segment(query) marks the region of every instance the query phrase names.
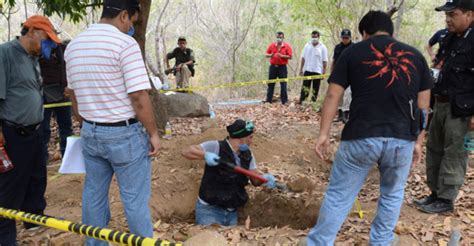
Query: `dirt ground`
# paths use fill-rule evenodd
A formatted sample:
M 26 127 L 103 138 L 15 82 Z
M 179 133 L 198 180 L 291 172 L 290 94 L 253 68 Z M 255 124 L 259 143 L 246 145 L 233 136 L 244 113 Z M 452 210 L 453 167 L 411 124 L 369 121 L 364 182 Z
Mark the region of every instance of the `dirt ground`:
M 319 115 L 310 108 L 300 108 L 293 105 L 286 106 L 275 105 L 253 105 L 234 108 L 215 108 L 217 119 L 211 121 L 207 118 L 175 119 L 171 122 L 173 127 L 173 136 L 171 140 L 163 140 L 163 148 L 160 156 L 153 161 L 152 172 L 152 195 L 150 204 L 155 226 L 155 237 L 176 242 L 182 242 L 204 230 L 215 230 L 225 237 L 230 245 L 297 245 L 298 241 L 306 235 L 309 229 L 315 224 L 320 204 L 328 179 L 330 164 L 319 159 L 313 151 L 319 125 Z M 248 186 L 250 197 L 248 204 L 239 212 L 239 227 L 230 228 L 216 226 L 202 227 L 193 224 L 194 208 L 203 168 L 204 161 L 188 161 L 179 155 L 183 147 L 209 140 L 222 139 L 227 135 L 223 127 L 237 117 L 254 120 L 257 128 L 252 149 L 261 172 L 269 172 L 275 175 L 278 181 L 288 184 L 290 191 L 269 190 L 265 188 Z M 413 167 L 406 190 L 405 201 L 396 231 L 400 236 L 404 245 L 446 245 L 452 229 L 459 228 L 463 236 L 461 245 L 472 245 L 474 241 L 474 175 L 472 157 L 470 167 L 454 213 L 439 216 L 424 214 L 417 211 L 412 204 L 413 199 L 427 193 L 424 174 L 424 165 L 420 164 Z M 81 196 L 83 181 L 83 175 L 59 175 L 57 171 L 59 167 L 58 155 L 54 148 L 58 145 L 53 143 L 49 171 L 48 187 L 46 194 L 48 205 L 45 214 L 75 222 L 81 222 Z M 366 183 L 359 196 L 364 215 L 361 219 L 355 212 L 350 214 L 338 235 L 337 245 L 366 245 L 368 241 L 368 231 L 376 209 L 378 193 L 378 174 L 375 168 L 369 176 Z M 84 238 L 72 233 L 43 228 L 34 232 L 27 232 L 18 224 L 20 243 L 27 245 L 78 245 L 83 243 Z M 109 228 L 126 231 L 127 225 L 116 184 L 114 180 L 110 192 L 110 202 L 112 217 Z M 342 124 L 337 123 L 332 127 L 333 142 L 336 149 Z

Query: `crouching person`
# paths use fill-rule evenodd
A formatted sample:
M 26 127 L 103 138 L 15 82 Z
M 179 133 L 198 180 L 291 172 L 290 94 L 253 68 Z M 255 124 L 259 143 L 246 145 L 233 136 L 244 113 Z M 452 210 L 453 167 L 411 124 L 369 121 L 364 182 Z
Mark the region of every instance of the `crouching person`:
M 221 141 L 208 141 L 197 145 L 193 145 L 185 149 L 181 154 L 186 158 L 192 160 L 205 160 L 206 164 L 200 187 L 198 199 L 196 203 L 196 223 L 202 225 L 219 224 L 225 226 L 236 226 L 238 217 L 237 208 L 244 206 L 248 200 L 248 196 L 245 187 L 249 183 L 249 179 L 254 186 L 264 185 L 269 188 L 275 188 L 275 179 L 273 175 L 269 174 L 262 175 L 269 181 L 264 184 L 259 180 L 245 176 L 235 172 L 224 163 L 231 163 L 258 174 L 255 160 L 249 147 L 251 145 L 254 131 L 254 126 L 252 122 L 239 119 L 227 127 L 228 137 Z

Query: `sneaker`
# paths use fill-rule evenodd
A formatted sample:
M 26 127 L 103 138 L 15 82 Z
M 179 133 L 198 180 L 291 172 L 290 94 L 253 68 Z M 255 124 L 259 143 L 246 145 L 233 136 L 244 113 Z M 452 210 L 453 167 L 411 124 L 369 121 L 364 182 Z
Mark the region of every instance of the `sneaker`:
M 414 199 L 414 201 L 413 201 L 416 206 L 419 206 L 428 205 L 432 203 L 437 200 L 437 196 L 436 193 L 432 193 L 428 196 L 426 196 L 420 199 Z
M 454 210 L 454 206 L 452 201 L 443 199 L 436 199 L 435 201 L 429 204 L 425 205 L 421 205 L 418 209 L 423 212 L 431 214 L 437 214 L 447 212 L 453 212 Z

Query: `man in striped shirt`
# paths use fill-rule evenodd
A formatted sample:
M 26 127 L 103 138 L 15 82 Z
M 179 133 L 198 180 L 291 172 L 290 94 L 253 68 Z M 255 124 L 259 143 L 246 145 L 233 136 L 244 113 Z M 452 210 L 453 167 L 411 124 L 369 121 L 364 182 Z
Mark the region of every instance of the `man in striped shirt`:
M 153 233 L 150 213 L 148 204 L 151 186 L 151 169 L 150 156 L 157 155 L 160 145 L 158 133 L 150 100 L 147 92 L 151 87 L 139 46 L 132 36 L 134 31 L 133 24 L 138 19 L 139 9 L 139 0 L 105 0 L 101 20 L 77 36 L 68 46 L 65 52 L 68 82 L 74 113 L 83 123 L 81 134 L 84 159 L 86 164 L 86 174 L 83 195 L 82 221 L 86 224 L 107 228 L 110 217 L 108 191 L 112 177 L 115 172 L 130 232 L 141 236 L 152 237 Z M 99 241 L 89 238 L 86 245 L 101 245 Z

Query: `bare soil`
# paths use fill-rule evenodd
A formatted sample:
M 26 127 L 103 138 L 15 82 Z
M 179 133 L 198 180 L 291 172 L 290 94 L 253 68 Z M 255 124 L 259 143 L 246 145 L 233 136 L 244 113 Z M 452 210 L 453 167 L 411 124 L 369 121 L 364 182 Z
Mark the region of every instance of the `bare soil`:
M 174 119 L 172 123 L 174 130 L 172 140 L 163 140 L 163 148 L 160 156 L 153 161 L 152 172 L 152 194 L 150 205 L 155 226 L 155 237 L 172 241 L 182 242 L 204 230 L 213 229 L 226 237 L 230 245 L 296 245 L 316 222 L 320 204 L 328 179 L 330 164 L 319 159 L 313 151 L 314 142 L 319 128 L 319 116 L 313 111 L 292 106 L 287 107 L 276 105 L 260 105 L 235 108 L 215 108 L 218 117 L 214 122 L 204 118 L 192 119 Z M 193 224 L 195 203 L 203 170 L 204 161 L 189 161 L 180 156 L 181 150 L 187 146 L 209 140 L 224 139 L 226 134 L 223 126 L 232 121 L 238 115 L 256 122 L 257 128 L 252 149 L 258 163 L 258 168 L 262 173 L 269 172 L 275 175 L 278 181 L 287 184 L 290 191 L 270 190 L 260 187 L 247 186 L 250 198 L 247 205 L 239 211 L 239 226 L 232 228 L 214 226 L 204 227 Z M 462 245 L 473 244 L 474 230 L 473 172 L 471 163 L 465 185 L 456 204 L 456 212 L 447 215 L 433 216 L 418 212 L 412 205 L 413 198 L 427 193 L 424 174 L 424 164 L 414 166 L 408 183 L 405 202 L 401 212 L 400 221 L 396 231 L 401 237 L 405 245 L 441 245 L 449 240 L 451 229 L 460 228 L 463 234 Z M 48 187 L 46 194 L 48 205 L 45 214 L 75 222 L 81 222 L 81 197 L 83 181 L 83 175 L 58 175 L 57 144 L 52 143 L 51 163 L 49 167 Z M 369 176 L 359 197 L 365 216 L 360 219 L 356 213 L 351 213 L 338 235 L 337 245 L 366 245 L 368 241 L 368 232 L 377 206 L 378 188 L 378 174 L 375 168 Z M 81 245 L 84 241 L 84 237 L 69 233 L 46 228 L 33 232 L 25 231 L 18 222 L 20 243 L 27 245 Z M 110 190 L 110 202 L 112 217 L 109 228 L 127 231 L 127 226 L 115 179 Z M 336 124 L 333 128 L 333 142 L 337 145 L 342 124 Z

